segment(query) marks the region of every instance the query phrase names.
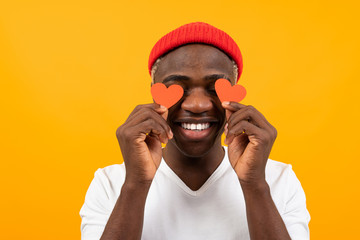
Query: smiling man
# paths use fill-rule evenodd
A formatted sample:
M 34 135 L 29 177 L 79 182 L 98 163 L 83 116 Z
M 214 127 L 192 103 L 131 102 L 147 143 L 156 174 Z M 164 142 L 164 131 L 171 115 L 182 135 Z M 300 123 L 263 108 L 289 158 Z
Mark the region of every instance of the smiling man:
M 167 34 L 156 43 L 150 54 L 149 67 L 153 83 L 161 82 L 168 86 L 176 83 L 184 88 L 184 94 L 180 101 L 168 109 L 155 103 L 137 106 L 116 132 L 123 157 L 125 163 L 109 166 L 98 170 L 89 188 L 80 214 L 82 218 L 81 230 L 83 240 L 104 239 L 167 239 L 171 240 L 212 239 L 309 239 L 308 223 L 310 219 L 303 190 L 290 165 L 268 159 L 273 144 L 277 134 L 276 130 L 259 111 L 253 107 L 234 102 L 220 102 L 214 88 L 215 80 L 222 78 L 229 80 L 232 84 L 236 84 L 242 72 L 242 58 L 238 47 L 231 37 L 224 32 L 208 24 L 199 22 L 185 25 Z M 221 135 L 225 131 L 227 147 L 221 145 Z M 166 143 L 163 149 L 161 143 Z

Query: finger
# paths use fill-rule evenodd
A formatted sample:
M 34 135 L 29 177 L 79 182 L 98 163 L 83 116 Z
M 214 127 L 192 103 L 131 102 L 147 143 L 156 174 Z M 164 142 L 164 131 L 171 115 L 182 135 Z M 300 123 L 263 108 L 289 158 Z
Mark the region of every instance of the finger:
M 167 133 L 169 139 L 173 138 L 173 134 L 170 127 L 164 118 L 152 109 L 150 108 L 145 108 L 135 114 L 129 119 L 127 120 L 126 124 L 130 126 L 137 125 L 144 121 L 148 120 L 149 119 L 154 119 L 157 123 L 161 125 Z
M 154 136 L 148 135 L 145 140 L 145 142 L 147 145 L 150 152 L 156 153 L 157 151 L 157 149 L 161 148 L 161 144 L 157 136 Z M 159 167 L 161 160 L 159 161 L 154 161 L 154 163 L 157 169 Z M 160 160 L 161 158 L 161 156 L 159 156 Z M 159 154 L 161 155 L 161 153 Z M 153 160 L 155 160 L 154 158 Z
M 239 121 L 245 120 L 255 125 L 260 128 L 264 129 L 268 129 L 270 127 L 267 123 L 266 119 L 264 119 L 256 109 L 251 106 L 246 106 L 246 107 L 239 110 L 231 115 L 228 120 L 229 128 L 231 128 L 236 125 Z
M 246 105 L 235 102 L 223 102 L 222 105 L 224 108 L 232 113 L 236 112 L 240 110 L 246 109 L 254 114 L 258 115 L 258 119 L 259 123 L 261 118 L 263 122 L 270 127 L 273 127 L 267 120 L 264 115 L 260 112 L 254 107 L 250 105 Z
M 225 112 L 226 120 L 228 120 L 229 119 L 233 112 L 226 109 L 225 108 Z
M 154 109 L 152 110 L 156 111 L 161 114 L 162 113 L 168 110 L 167 109 L 167 108 L 156 103 L 149 103 L 151 104 L 147 104 L 137 105 L 130 114 L 127 120 L 127 121 L 131 119 L 132 119 L 133 115 L 135 115 L 140 112 L 141 112 L 145 109 Z
M 132 127 L 131 126 L 131 131 L 134 133 L 135 137 L 140 137 L 140 140 L 145 140 L 148 135 L 152 136 L 153 137 L 158 137 L 159 141 L 165 144 L 167 143 L 169 138 L 165 129 L 153 119 L 147 119 L 139 124 Z
M 160 105 L 160 107 L 154 110 L 161 115 L 164 119 L 166 122 L 168 115 L 168 109 L 164 106 Z
M 236 137 L 240 135 L 245 133 L 246 135 L 250 137 L 253 136 L 261 136 L 262 132 L 262 130 L 253 124 L 245 120 L 242 120 L 236 125 L 231 128 L 229 127 L 228 133 L 225 139 L 225 143 L 229 145 L 234 139 Z
M 226 118 L 228 120 L 232 114 L 233 113 L 237 111 L 243 107 L 247 106 L 239 103 L 224 101 L 223 103 L 222 101 L 222 106 L 225 108 Z M 233 104 L 234 103 L 236 104 Z
M 249 141 L 248 136 L 244 133 L 243 133 L 239 135 L 236 140 L 237 141 L 236 143 L 237 147 L 237 151 L 241 156 L 244 151 Z M 228 124 L 227 122 L 224 128 L 224 133 L 226 137 L 228 133 Z M 225 142 L 224 142 L 225 144 L 227 143 Z
M 223 103 L 222 101 L 222 107 L 232 112 L 235 112 L 242 108 L 246 107 L 247 105 L 242 104 L 235 102 L 224 101 Z
M 236 153 L 240 156 L 242 155 L 247 147 L 249 142 L 250 142 L 249 139 L 248 135 L 246 133 L 242 133 L 233 139 L 229 144 L 236 146 L 236 148 L 232 148 L 232 149 L 236 149 Z
M 142 119 L 142 116 L 145 114 L 153 112 L 157 114 L 155 115 L 159 115 L 163 117 L 166 122 L 168 111 L 166 107 L 160 106 L 159 108 L 155 108 L 143 105 L 142 106 L 136 109 L 132 112 L 131 117 L 130 115 L 126 121 L 127 122 L 137 122 L 134 120 Z

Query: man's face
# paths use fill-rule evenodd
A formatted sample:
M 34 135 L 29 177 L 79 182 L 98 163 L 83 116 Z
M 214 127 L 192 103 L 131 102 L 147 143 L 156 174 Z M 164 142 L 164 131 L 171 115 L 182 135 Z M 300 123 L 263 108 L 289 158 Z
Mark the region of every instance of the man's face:
M 189 157 L 199 157 L 203 156 L 211 150 L 215 143 L 221 144 L 221 136 L 225 122 L 225 112 L 215 91 L 214 85 L 217 79 L 222 78 L 228 79 L 233 84 L 235 83 L 233 65 L 228 56 L 216 48 L 208 45 L 200 44 L 190 44 L 181 47 L 167 54 L 160 62 L 154 77 L 155 83 L 161 82 L 168 86 L 175 84 L 182 86 L 184 90 L 184 94 L 181 100 L 176 104 L 170 108 L 167 121 L 172 130 L 174 137 L 168 144 L 174 144 L 181 153 Z

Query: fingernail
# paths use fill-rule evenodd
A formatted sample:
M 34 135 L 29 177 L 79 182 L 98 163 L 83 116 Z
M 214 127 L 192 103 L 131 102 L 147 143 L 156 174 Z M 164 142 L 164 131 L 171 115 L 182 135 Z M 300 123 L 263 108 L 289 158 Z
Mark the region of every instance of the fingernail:
M 229 105 L 231 103 L 229 101 L 225 101 L 221 103 L 224 105 Z
M 170 140 L 172 137 L 173 139 L 173 134 L 170 128 L 169 133 Z
M 168 109 L 165 107 L 166 106 L 161 105 L 160 104 L 160 108 L 164 110 Z

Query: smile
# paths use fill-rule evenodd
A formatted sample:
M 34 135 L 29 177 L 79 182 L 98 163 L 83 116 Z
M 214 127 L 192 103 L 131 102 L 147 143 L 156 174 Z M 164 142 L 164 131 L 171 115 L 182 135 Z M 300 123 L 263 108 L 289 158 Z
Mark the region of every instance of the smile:
M 192 123 L 187 123 L 183 122 L 182 124 L 181 122 L 181 127 L 186 130 L 198 131 L 202 131 L 208 129 L 210 127 L 210 123 L 196 123 L 198 124 Z
M 178 123 L 177 125 L 181 136 L 188 141 L 202 141 L 208 138 L 212 133 L 214 128 L 217 124 L 214 122 L 204 122 L 198 123 L 183 121 L 185 122 Z

